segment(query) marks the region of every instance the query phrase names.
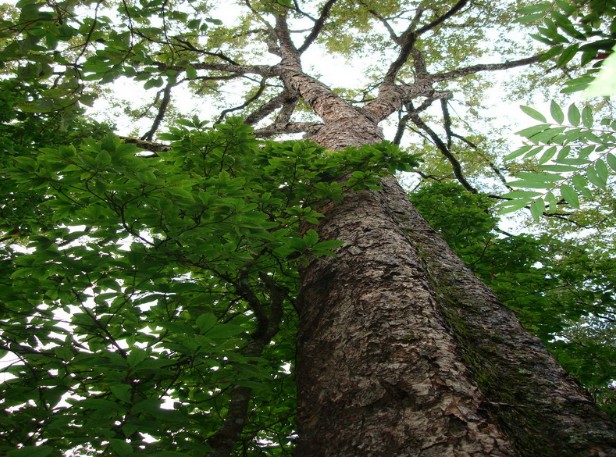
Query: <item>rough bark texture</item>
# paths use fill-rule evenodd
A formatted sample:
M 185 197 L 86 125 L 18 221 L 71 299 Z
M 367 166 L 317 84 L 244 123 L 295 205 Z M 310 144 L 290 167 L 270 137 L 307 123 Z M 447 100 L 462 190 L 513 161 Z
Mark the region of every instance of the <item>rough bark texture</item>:
M 595 408 L 590 397 L 560 368 L 539 342 L 522 328 L 518 321 L 464 265 L 412 207 L 401 188 L 391 179 L 384 181 L 383 191 L 354 193 L 330 210 L 318 229 L 322 239 L 339 239 L 345 241 L 335 257 L 315 260 L 306 267 L 302 277 L 298 372 L 300 438 L 296 455 L 301 456 L 616 456 L 616 428 Z
M 514 315 L 499 303 L 489 289 L 474 276 L 418 214 L 394 179 L 385 179 L 381 191 L 348 194 L 343 202 L 320 209 L 326 216 L 318 226 L 319 238 L 344 241 L 336 256 L 314 260 L 302 272 L 297 372 L 299 440 L 295 455 L 301 457 L 407 456 L 412 457 L 484 456 L 527 456 L 546 457 L 587 456 L 616 456 L 616 429 L 598 410 L 588 395 L 560 368 L 539 342 L 522 328 Z M 324 123 L 311 137 L 321 145 L 334 150 L 382 141 L 378 123 L 415 98 L 448 98 L 450 94 L 434 90 L 435 75 L 429 74 L 420 52 L 413 49 L 414 36 L 452 15 L 468 2 L 460 0 L 441 18 L 416 31 L 410 23 L 407 35 L 392 38 L 401 45 L 399 56 L 390 68 L 376 98 L 361 109 L 347 103 L 319 81 L 302 72 L 300 53 L 290 38 L 285 15 L 278 16 L 275 31 L 279 45 L 279 72 L 287 93 L 308 103 Z M 412 85 L 396 84 L 396 73 L 413 53 L 416 79 Z M 499 64 L 503 69 L 521 64 L 522 60 Z

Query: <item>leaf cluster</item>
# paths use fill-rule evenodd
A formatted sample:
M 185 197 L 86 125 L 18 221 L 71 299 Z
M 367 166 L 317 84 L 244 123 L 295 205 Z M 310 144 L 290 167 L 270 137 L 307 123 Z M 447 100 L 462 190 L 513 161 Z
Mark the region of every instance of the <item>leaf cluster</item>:
M 548 122 L 545 116 L 533 108 L 522 105 L 522 110 L 528 115 L 541 123 L 516 133 L 526 139 L 527 144 L 507 155 L 504 160 L 509 161 L 519 158 L 533 161 L 533 171 L 515 173 L 517 180 L 509 182 L 509 186 L 524 190 L 514 190 L 503 195 L 508 200 L 501 204 L 501 213 L 511 212 L 529 206 L 534 219 L 538 221 L 545 212 L 557 213 L 560 205 L 565 202 L 575 208 L 580 208 L 580 196 L 590 200 L 594 197 L 590 186 L 603 190 L 607 190 L 610 171 L 616 172 L 616 157 L 613 153 L 616 143 L 616 122 L 610 118 L 605 118 L 596 126 L 593 116 L 593 110 L 587 105 L 581 111 L 574 103 L 568 107 L 566 116 L 560 105 L 552 101 L 550 111 L 553 122 Z
M 557 213 L 559 205 L 566 204 L 579 209 L 581 196 L 588 200 L 596 198 L 591 189 L 591 185 L 603 191 L 608 190 L 610 170 L 616 171 L 616 158 L 612 152 L 616 139 L 614 132 L 616 124 L 613 117 L 604 117 L 597 127 L 593 120 L 595 109 L 588 105 L 581 109 L 572 103 L 566 111 L 553 100 L 550 106 L 550 113 L 554 123 L 548 123 L 546 117 L 534 108 L 523 106 L 521 110 L 540 123 L 517 133 L 526 139 L 525 145 L 505 157 L 505 161 L 520 158 L 533 161 L 533 170 L 515 174 L 517 180 L 507 184 L 511 187 L 520 188 L 503 195 L 510 200 L 502 204 L 502 212 L 515 211 L 528 206 L 536 222 L 546 212 Z M 519 21 L 526 24 L 542 17 L 543 22 L 534 38 L 552 47 L 543 55 L 543 60 L 556 59 L 557 67 L 565 67 L 577 54 L 581 54 L 580 68 L 585 69 L 584 75 L 568 80 L 562 93 L 582 91 L 588 87 L 604 60 L 612 51 L 616 42 L 616 6 L 614 2 L 570 0 L 557 0 L 553 2 L 544 2 L 521 9 Z
M 0 260 L 0 349 L 8 361 L 2 365 L 0 429 L 0 453 L 56 455 L 69 451 L 126 456 L 142 452 L 162 456 L 172 449 L 183 455 L 202 455 L 231 421 L 242 420 L 241 445 L 258 456 L 273 442 L 278 453 L 290 447 L 294 421 L 293 338 L 296 322 L 294 303 L 297 285 L 297 264 L 313 256 L 330 255 L 339 244 L 336 240 L 322 241 L 311 227 L 321 218 L 319 207 L 349 191 L 377 187 L 380 177 L 416 165 L 416 158 L 387 143 L 332 153 L 310 142 L 261 143 L 252 136 L 250 128 L 237 119 L 208 130 L 198 119 L 185 119 L 165 135 L 170 150 L 153 155 L 111 135 L 70 144 L 50 145 L 12 159 L 5 175 L 17 195 L 39 195 L 34 204 L 44 219 L 27 234 L 4 240 Z M 249 399 L 239 414 L 235 406 L 243 396 Z
M 581 55 L 581 66 L 585 66 L 598 59 L 596 67 L 600 64 L 600 60 L 604 58 L 606 53 L 610 53 L 616 42 L 616 3 L 609 1 L 565 0 L 556 0 L 552 2 L 541 2 L 521 8 L 518 22 L 525 24 L 540 21 L 537 32 L 531 36 L 536 40 L 551 47 L 542 57 L 543 62 L 554 58 L 558 67 L 565 67 L 577 55 Z M 587 75 L 581 78 L 569 81 L 563 92 L 572 92 L 583 89 L 592 78 Z

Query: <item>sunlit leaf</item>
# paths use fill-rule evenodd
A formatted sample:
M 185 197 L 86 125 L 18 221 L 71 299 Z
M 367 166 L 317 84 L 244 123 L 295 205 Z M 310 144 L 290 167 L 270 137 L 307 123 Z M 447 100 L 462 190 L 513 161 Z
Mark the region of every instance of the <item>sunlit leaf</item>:
M 575 190 L 570 186 L 564 183 L 560 188 L 560 192 L 563 199 L 568 203 L 575 208 L 579 208 L 579 199 Z
M 520 105 L 520 109 L 526 114 L 532 118 L 539 121 L 544 123 L 548 121 L 547 120 L 540 112 L 533 108 L 528 106 L 522 105 Z M 521 134 L 520 132 L 517 133 Z
M 561 124 L 563 123 L 565 118 L 564 113 L 561 108 L 556 102 L 552 101 L 551 102 L 550 107 L 550 111 L 553 119 L 554 119 L 556 123 Z

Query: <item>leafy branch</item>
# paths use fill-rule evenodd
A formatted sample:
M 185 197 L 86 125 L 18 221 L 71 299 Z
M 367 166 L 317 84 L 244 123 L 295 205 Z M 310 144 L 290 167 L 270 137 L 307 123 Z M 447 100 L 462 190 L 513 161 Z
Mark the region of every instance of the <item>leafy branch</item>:
M 592 108 L 585 106 L 581 111 L 574 103 L 569 106 L 566 114 L 560 105 L 552 101 L 550 108 L 550 114 L 553 122 L 549 122 L 545 116 L 533 108 L 526 106 L 520 107 L 526 114 L 541 123 L 522 130 L 517 133 L 526 139 L 526 144 L 506 156 L 505 160 L 510 162 L 519 158 L 534 162 L 531 170 L 515 173 L 516 180 L 506 183 L 511 187 L 519 189 L 507 193 L 502 196 L 509 199 L 500 204 L 500 213 L 509 213 L 528 206 L 534 219 L 538 220 L 544 212 L 555 213 L 559 204 L 567 203 L 575 208 L 580 208 L 580 195 L 590 200 L 593 196 L 589 185 L 604 190 L 608 188 L 610 169 L 616 173 L 616 157 L 613 152 L 616 147 L 616 121 L 610 118 L 603 119 L 598 128 L 595 124 Z

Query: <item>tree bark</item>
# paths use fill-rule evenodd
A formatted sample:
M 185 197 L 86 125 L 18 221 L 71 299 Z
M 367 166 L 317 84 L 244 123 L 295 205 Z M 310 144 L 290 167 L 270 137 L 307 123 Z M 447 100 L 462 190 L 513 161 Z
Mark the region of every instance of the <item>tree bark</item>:
M 560 456 L 616 456 L 616 428 L 596 407 L 587 393 L 558 366 L 539 341 L 524 330 L 512 312 L 501 305 L 490 290 L 478 280 L 418 214 L 393 178 L 384 180 L 382 191 L 352 193 L 341 203 L 329 209 L 318 228 L 321 239 L 337 239 L 345 242 L 334 257 L 315 259 L 303 269 L 300 296 L 300 324 L 297 365 L 299 438 L 296 455 L 300 457 L 323 456 Z
M 325 215 L 318 227 L 320 239 L 344 241 L 334 257 L 314 259 L 301 271 L 297 368 L 299 438 L 295 454 L 299 457 L 407 456 L 412 457 L 479 456 L 515 456 L 560 457 L 575 456 L 616 457 L 616 428 L 594 405 L 589 395 L 559 367 L 537 338 L 524 331 L 514 314 L 497 301 L 492 292 L 473 275 L 412 207 L 406 195 L 393 178 L 387 178 L 381 190 L 349 193 L 341 203 L 320 208 Z M 345 102 L 322 83 L 303 72 L 299 53 L 290 37 L 284 14 L 277 18 L 276 31 L 280 45 L 280 75 L 286 91 L 303 99 L 324 122 L 312 138 L 323 146 L 334 150 L 382 141 L 379 123 L 411 97 L 420 94 L 429 97 L 435 94 L 429 74 L 405 89 L 387 80 L 380 86 L 378 98 L 359 109 Z

